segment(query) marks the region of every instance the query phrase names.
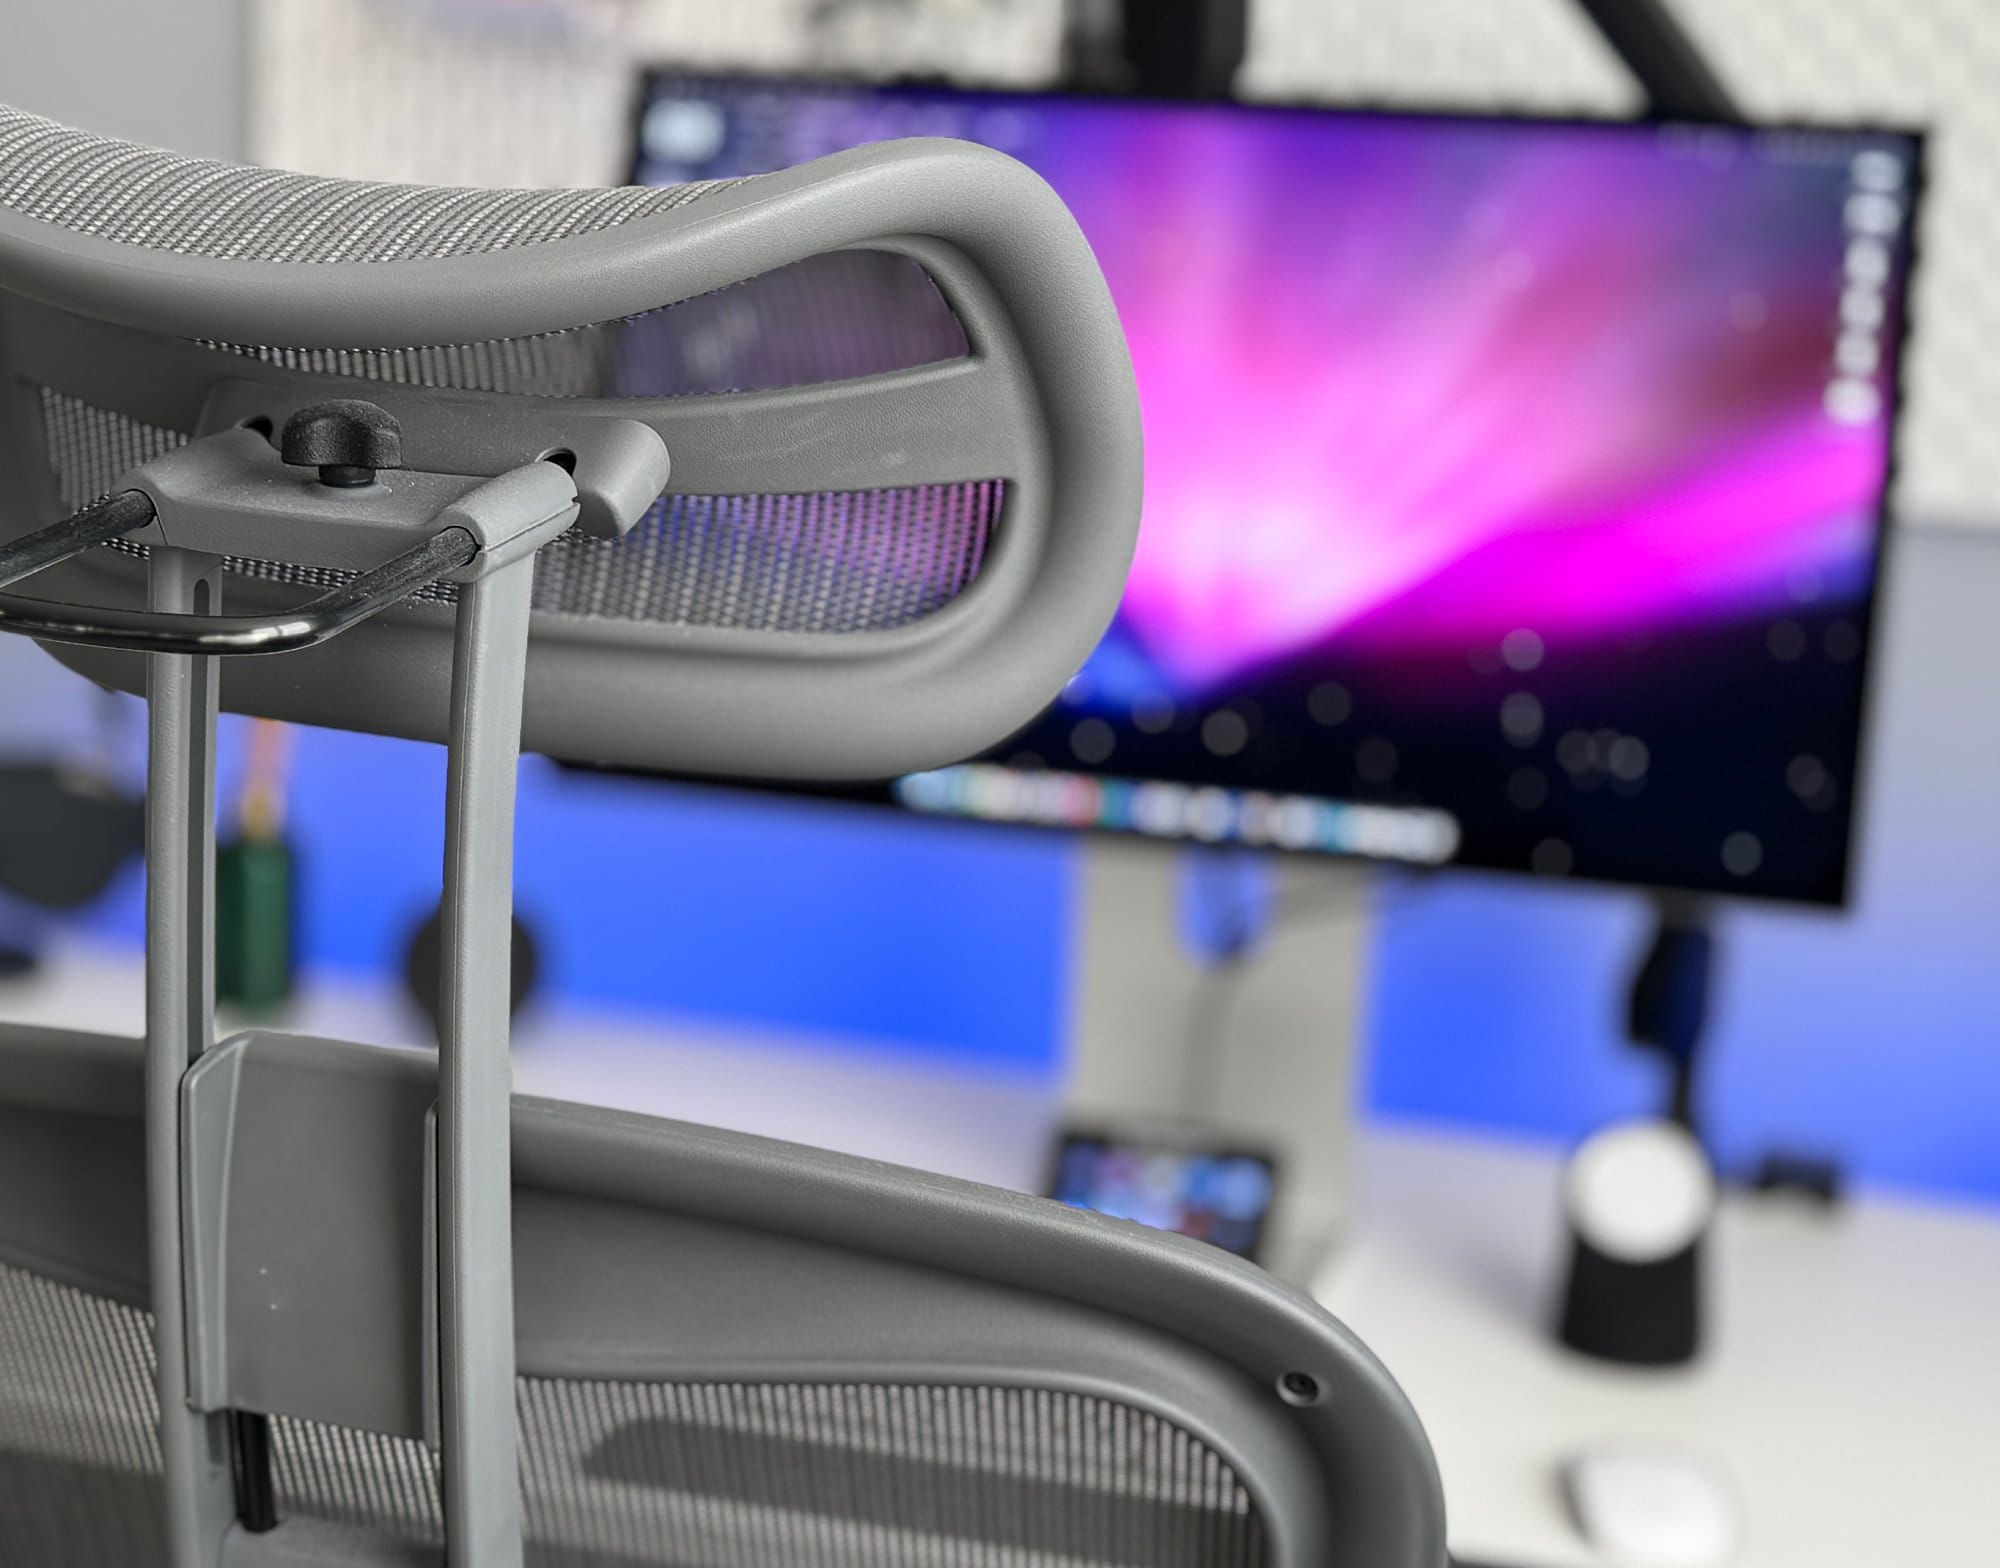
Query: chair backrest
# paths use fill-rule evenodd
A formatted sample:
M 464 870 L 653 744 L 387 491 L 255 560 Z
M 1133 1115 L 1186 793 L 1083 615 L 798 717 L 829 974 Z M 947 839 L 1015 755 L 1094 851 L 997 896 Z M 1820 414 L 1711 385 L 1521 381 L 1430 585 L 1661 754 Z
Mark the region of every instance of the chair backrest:
M 937 142 L 873 149 L 762 179 L 671 191 L 479 192 L 364 186 L 195 162 L 0 112 L 0 491 L 6 580 L 88 538 L 110 538 L 31 581 L 86 612 L 0 598 L 0 624 L 49 629 L 69 663 L 150 696 L 147 1040 L 0 1030 L 0 1562 L 170 1561 L 178 1568 L 404 1563 L 843 1568 L 847 1565 L 1441 1568 L 1438 1480 L 1419 1425 L 1384 1370 L 1312 1302 L 1215 1250 L 1018 1196 L 699 1128 L 508 1097 L 506 962 L 516 741 L 574 757 L 732 773 L 884 774 L 948 760 L 996 739 L 1054 695 L 1109 619 L 1137 524 L 1137 423 L 1129 367 L 1102 282 L 1073 223 L 1039 180 L 997 154 Z M 437 1057 L 266 1033 L 212 1039 L 213 717 L 217 683 L 231 708 L 450 741 L 442 1026 Z M 358 394 L 399 422 L 406 466 L 274 456 L 267 437 L 305 407 Z M 347 606 L 391 607 L 304 651 L 245 659 L 313 618 L 262 613 L 344 580 Z M 413 578 L 378 563 L 420 525 L 430 566 Z
M 1439 1482 L 1419 1424 L 1387 1373 L 1337 1321 L 1261 1270 L 1202 1244 L 990 1188 L 728 1132 L 523 1097 L 514 1108 L 518 1408 L 528 1561 L 641 1568 L 712 1562 L 758 1568 L 1000 1568 L 1057 1563 L 1095 1568 L 1444 1568 Z M 434 1553 L 442 1539 L 439 1474 L 415 1391 L 423 1355 L 422 1140 L 435 1069 L 427 1055 L 253 1034 L 210 1051 L 195 1072 L 189 1114 L 227 1122 L 229 1158 L 189 1200 L 236 1227 L 217 1269 L 218 1375 L 232 1401 L 271 1413 L 276 1515 L 338 1562 L 371 1562 L 392 1543 Z M 27 1564 L 157 1560 L 159 1531 L 137 1041 L 16 1029 L 0 1035 L 0 1561 Z M 313 1311 L 314 1358 L 298 1358 L 268 1321 Z

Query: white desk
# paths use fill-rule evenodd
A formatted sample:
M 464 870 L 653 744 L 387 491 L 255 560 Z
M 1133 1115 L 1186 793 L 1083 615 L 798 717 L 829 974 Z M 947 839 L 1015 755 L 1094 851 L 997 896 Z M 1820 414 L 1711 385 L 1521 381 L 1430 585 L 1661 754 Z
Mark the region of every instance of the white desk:
M 2000 1561 L 2000 1213 L 1862 1200 L 1824 1216 L 1794 1200 L 1731 1196 L 1711 1247 L 1711 1347 L 1691 1372 L 1612 1371 L 1561 1352 L 1543 1332 L 1561 1258 L 1553 1150 L 1379 1126 L 1363 1133 L 1356 1226 L 1317 1293 L 1370 1342 L 1407 1388 L 1435 1443 L 1444 1475 L 1454 1550 L 1477 1561 L 1531 1568 L 1604 1568 L 1568 1526 L 1554 1468 L 1569 1450 L 1602 1437 L 1657 1437 L 1701 1449 L 1732 1472 L 1742 1497 L 1749 1536 L 1736 1568 L 1971 1568 Z M 540 1013 L 525 1017 L 516 1035 L 519 1088 L 785 1137 L 1006 1185 L 1031 1187 L 1040 1175 L 1055 1086 L 940 1069 L 907 1056 L 721 1029 L 667 1033 L 643 1021 Z M 136 1032 L 142 1012 L 139 968 L 132 957 L 67 954 L 42 978 L 0 988 L 0 1018 Z M 319 988 L 285 1026 L 395 1044 L 416 1042 L 422 1026 L 389 994 Z
M 1553 1469 L 1568 1450 L 1606 1436 L 1660 1438 L 1710 1454 L 1735 1477 L 1747 1524 L 1740 1568 L 1948 1568 L 2000 1562 L 2000 1215 L 1861 1199 L 1824 1215 L 1794 1199 L 1732 1195 L 1725 1202 L 1710 1252 L 1710 1346 L 1691 1371 L 1610 1370 L 1560 1350 L 1545 1333 L 1562 1258 L 1552 1152 L 1379 1128 L 1365 1138 L 1357 1229 L 1317 1293 L 1371 1344 L 1404 1385 L 1429 1429 L 1443 1470 L 1454 1551 L 1475 1560 L 1534 1568 L 1595 1568 L 1600 1561 L 1569 1528 Z

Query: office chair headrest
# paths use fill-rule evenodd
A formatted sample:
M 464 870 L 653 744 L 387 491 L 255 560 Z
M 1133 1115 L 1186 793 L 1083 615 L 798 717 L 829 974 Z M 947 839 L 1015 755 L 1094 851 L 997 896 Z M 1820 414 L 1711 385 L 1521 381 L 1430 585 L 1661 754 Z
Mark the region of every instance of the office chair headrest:
M 1140 435 L 1129 361 L 1101 275 L 1073 220 L 1038 176 L 991 150 L 934 139 L 872 146 L 767 176 L 662 189 L 494 191 L 355 183 L 177 157 L 0 108 L 0 355 L 8 373 L 0 429 L 0 539 L 20 535 L 110 491 L 130 469 L 194 437 L 241 424 L 276 430 L 301 406 L 363 396 L 400 421 L 407 465 L 450 473 L 492 473 L 551 454 L 573 466 L 588 516 L 596 439 L 610 418 L 641 420 L 662 434 L 674 466 L 668 490 L 622 540 L 572 532 L 541 554 L 522 740 L 527 747 L 583 760 L 738 775 L 874 777 L 940 764 L 988 745 L 1031 717 L 1079 665 L 1111 616 L 1137 529 Z M 447 587 L 307 653 L 228 662 L 222 690 L 227 709 L 385 733 L 442 738 L 451 642 Z M 143 588 L 134 546 L 100 548 L 23 586 L 38 597 L 135 603 Z M 227 609 L 272 609 L 341 574 L 284 556 L 274 541 L 271 558 L 230 557 Z M 58 656 L 108 684 L 139 688 L 132 655 L 61 648 Z

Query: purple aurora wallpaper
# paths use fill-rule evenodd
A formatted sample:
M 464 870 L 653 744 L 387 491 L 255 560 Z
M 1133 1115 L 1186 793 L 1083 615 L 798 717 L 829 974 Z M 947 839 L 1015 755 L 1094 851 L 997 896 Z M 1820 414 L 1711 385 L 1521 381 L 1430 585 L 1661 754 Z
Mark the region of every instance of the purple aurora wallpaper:
M 903 794 L 929 808 L 1309 848 L 1314 834 L 1271 834 L 1272 806 L 1399 808 L 1444 826 L 1403 856 L 1825 900 L 1841 896 L 1894 396 L 1915 146 L 1897 136 L 1351 114 L 1225 105 L 663 79 L 641 125 L 652 179 L 753 171 L 896 135 L 951 134 L 996 145 L 1042 172 L 1075 212 L 1103 267 L 1132 347 L 1146 431 L 1146 501 L 1139 552 L 1116 624 L 1060 704 L 983 768 Z M 1021 780 L 1045 771 L 1071 787 L 1036 791 Z

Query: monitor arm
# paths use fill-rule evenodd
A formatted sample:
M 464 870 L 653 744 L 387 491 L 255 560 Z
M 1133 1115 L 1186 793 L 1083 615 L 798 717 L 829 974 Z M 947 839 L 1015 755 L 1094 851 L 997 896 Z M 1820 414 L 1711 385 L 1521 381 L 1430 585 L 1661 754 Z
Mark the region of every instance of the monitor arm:
M 1737 122 L 1745 118 L 1725 84 L 1663 0 L 1576 0 L 1577 4 L 1645 93 L 1649 113 L 1666 118 Z
M 1666 1116 L 1694 1132 L 1693 1089 L 1698 1050 L 1707 1019 L 1715 945 L 1708 905 L 1694 896 L 1662 893 L 1654 898 L 1655 923 L 1646 953 L 1632 976 L 1627 1007 L 1627 1033 L 1635 1044 L 1658 1053 L 1668 1064 L 1670 1084 Z
M 1230 97 L 1247 48 L 1249 0 L 1069 0 L 1066 33 L 1066 77 L 1075 85 L 1174 97 Z M 1745 118 L 1727 87 L 1664 0 L 1575 0 L 1582 12 L 1644 91 L 1650 114 L 1667 118 L 1733 122 Z

